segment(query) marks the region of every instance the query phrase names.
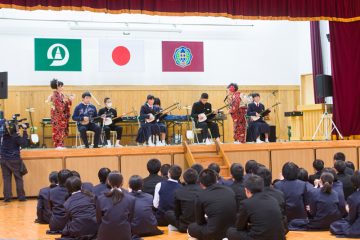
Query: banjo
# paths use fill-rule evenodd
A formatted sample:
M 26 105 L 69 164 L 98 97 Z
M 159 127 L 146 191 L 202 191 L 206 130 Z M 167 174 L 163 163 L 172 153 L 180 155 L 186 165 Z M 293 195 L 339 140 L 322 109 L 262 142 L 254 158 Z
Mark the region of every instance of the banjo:
M 265 116 L 268 115 L 271 111 L 270 109 L 275 107 L 281 103 L 279 102 L 277 102 L 277 103 L 268 108 L 263 111 L 259 113 L 259 116 L 250 116 L 250 120 L 252 121 L 256 121 L 260 119 L 260 118 Z
M 207 114 L 203 113 L 199 114 L 198 117 L 198 122 L 205 122 L 208 118 L 209 116 L 213 114 L 213 112 Z M 229 104 L 227 104 L 225 105 L 215 111 L 218 112 L 223 109 L 226 108 L 230 107 L 229 106 Z
M 122 114 L 121 116 L 110 118 L 111 117 L 106 117 L 103 123 L 105 126 L 109 126 L 110 125 L 115 121 L 122 118 L 123 117 L 129 115 L 133 113 L 135 114 L 136 112 L 134 109 L 133 110 L 127 113 Z

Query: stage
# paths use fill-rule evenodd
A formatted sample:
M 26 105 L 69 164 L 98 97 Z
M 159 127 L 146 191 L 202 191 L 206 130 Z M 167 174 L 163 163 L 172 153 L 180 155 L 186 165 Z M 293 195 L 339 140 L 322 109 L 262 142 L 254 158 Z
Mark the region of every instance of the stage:
M 113 170 L 117 170 L 121 171 L 125 179 L 125 187 L 130 176 L 136 174 L 144 177 L 148 175 L 146 168 L 147 161 L 151 158 L 156 158 L 160 159 L 162 163 L 177 164 L 184 168 L 189 166 L 186 146 L 182 145 L 172 145 L 174 146 L 156 147 L 134 147 L 112 148 L 88 149 L 66 149 L 62 150 L 48 149 L 40 149 L 22 150 L 22 156 L 27 167 L 29 173 L 24 176 L 26 196 L 37 196 L 39 189 L 48 185 L 48 175 L 51 171 L 58 170 L 65 168 L 78 171 L 81 175 L 83 181 L 91 182 L 97 185 L 98 181 L 97 172 L 102 167 L 108 167 Z M 324 160 L 326 166 L 331 167 L 333 163 L 333 154 L 339 151 L 344 152 L 348 160 L 353 161 L 357 169 L 359 165 L 359 156 L 360 140 L 345 140 L 343 141 L 287 142 L 255 144 L 221 144 L 219 145 L 229 164 L 236 162 L 244 164 L 247 160 L 254 159 L 268 167 L 272 170 L 274 179 L 279 176 L 283 164 L 288 161 L 292 161 L 312 173 L 312 161 L 317 158 Z M 189 145 L 189 149 L 196 160 L 206 155 L 209 159 L 218 157 L 218 145 Z M 0 189 L 2 189 L 2 178 L 0 181 Z

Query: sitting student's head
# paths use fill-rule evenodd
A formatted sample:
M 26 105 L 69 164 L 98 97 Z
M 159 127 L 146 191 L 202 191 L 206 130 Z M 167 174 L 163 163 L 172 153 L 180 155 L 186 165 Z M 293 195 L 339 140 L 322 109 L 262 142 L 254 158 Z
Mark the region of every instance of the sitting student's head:
M 182 171 L 181 167 L 177 165 L 172 165 L 174 166 L 171 166 L 168 172 L 168 177 L 172 179 L 173 180 L 179 181 L 180 177 L 181 177 Z
M 198 175 L 197 171 L 191 168 L 187 169 L 183 174 L 183 178 L 185 182 L 185 184 L 190 185 L 196 184 L 198 180 Z
M 138 175 L 134 175 L 130 177 L 129 182 L 129 188 L 134 192 L 136 192 L 142 189 L 143 185 L 143 179 Z
M 111 191 L 106 193 L 105 194 L 106 197 L 110 197 L 112 200 L 113 204 L 115 204 L 119 202 L 123 199 L 124 195 L 124 194 L 121 189 L 121 188 L 123 184 L 123 177 L 121 173 L 117 171 L 114 171 L 110 172 L 107 179 L 108 183 L 108 184 L 111 188 Z
M 59 186 L 64 187 L 65 187 L 65 183 L 68 178 L 72 176 L 73 176 L 70 170 L 66 169 L 65 169 L 58 171 L 58 178 Z
M 324 161 L 319 159 L 317 159 L 313 161 L 313 168 L 314 168 L 316 172 L 321 172 L 323 170 L 324 166 Z
M 211 163 L 210 165 L 209 163 L 208 169 L 210 169 L 214 171 L 217 175 L 217 178 L 220 178 L 220 167 L 219 165 L 215 163 Z
M 270 187 L 272 180 L 272 174 L 270 170 L 264 167 L 262 167 L 257 170 L 256 175 L 260 176 L 263 179 L 264 183 L 264 187 Z
M 74 170 L 71 171 L 72 176 L 75 176 L 81 179 L 79 172 L 78 172 Z
M 52 188 L 56 186 L 57 186 L 58 182 L 59 182 L 58 179 L 58 172 L 56 171 L 54 171 L 50 173 L 49 176 L 50 188 Z
M 248 199 L 249 198 L 251 197 L 255 194 L 263 191 L 264 187 L 264 181 L 262 177 L 256 175 L 252 175 L 244 181 L 245 192 Z
M 346 167 L 347 167 L 355 171 L 355 167 L 353 163 L 354 162 L 348 161 L 344 162 L 346 163 Z
M 298 179 L 305 182 L 308 182 L 309 178 L 307 170 L 306 170 L 303 168 L 299 168 L 298 175 Z
M 332 186 L 334 181 L 334 177 L 331 173 L 325 172 L 323 173 L 322 173 L 320 178 L 321 184 L 321 191 L 325 193 L 330 194 L 332 190 Z
M 332 174 L 334 179 L 333 181 L 336 182 L 338 181 L 338 178 L 336 172 L 334 168 L 324 168 L 323 171 L 323 173 L 328 173 Z
M 161 164 L 160 160 L 156 159 L 150 159 L 147 163 L 147 169 L 150 175 L 157 175 L 160 170 L 161 166 Z
M 199 178 L 201 187 L 206 189 L 207 188 L 217 183 L 217 173 L 210 169 L 205 169 L 200 173 Z
M 296 180 L 298 177 L 299 168 L 298 167 L 295 163 L 291 162 L 288 162 L 284 164 L 282 170 L 282 174 L 285 180 L 290 180 L 288 181 Z
M 80 191 L 81 191 L 82 183 L 80 178 L 76 176 L 71 176 L 73 177 L 69 177 L 66 181 L 65 186 L 67 189 L 70 195 L 71 194 L 75 192 Z
M 169 164 L 163 164 L 160 169 L 161 175 L 163 177 L 167 179 L 168 179 L 168 175 L 171 165 Z
M 337 160 L 341 161 L 345 161 L 346 159 L 345 154 L 341 152 L 337 152 L 336 154 L 335 152 L 333 159 L 335 161 L 339 161 Z
M 242 165 L 239 163 L 233 163 L 230 168 L 230 171 L 233 178 L 236 182 L 242 182 L 243 180 L 244 173 L 244 169 Z
M 245 165 L 245 170 L 246 174 L 253 174 L 255 173 L 258 166 L 258 163 L 254 160 L 248 160 Z
M 334 167 L 336 170 L 338 174 L 344 174 L 345 172 L 346 167 L 346 163 L 343 161 L 337 160 L 339 161 L 335 161 L 334 163 Z
M 106 181 L 108 176 L 111 171 L 109 168 L 101 168 L 98 173 L 98 176 L 100 183 L 105 184 L 106 184 Z
M 204 170 L 203 166 L 200 164 L 196 163 L 192 165 L 191 168 L 195 170 L 198 174 L 199 175 L 202 170 Z
M 354 187 L 354 188 L 359 189 L 360 189 L 360 171 L 355 171 L 353 175 L 351 177 L 351 181 Z

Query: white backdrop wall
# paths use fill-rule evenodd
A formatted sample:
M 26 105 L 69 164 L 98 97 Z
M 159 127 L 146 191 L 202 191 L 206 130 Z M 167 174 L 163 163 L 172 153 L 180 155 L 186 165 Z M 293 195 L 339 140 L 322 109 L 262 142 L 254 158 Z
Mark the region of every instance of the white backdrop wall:
M 47 85 L 52 78 L 57 78 L 69 85 L 214 85 L 223 85 L 233 81 L 237 82 L 242 85 L 296 85 L 300 83 L 300 74 L 311 73 L 311 59 L 309 22 L 269 21 L 244 21 L 221 18 L 169 17 L 155 17 L 139 15 L 109 15 L 96 13 L 78 12 L 46 12 L 42 11 L 30 12 L 2 9 L 0 13 L 0 71 L 9 71 L 9 85 Z M 50 38 L 82 38 L 82 72 L 34 72 L 34 39 L 39 37 Z M 144 40 L 145 54 L 145 71 L 141 73 L 119 72 L 99 72 L 99 62 L 98 41 L 103 38 Z M 205 73 L 162 73 L 161 40 L 188 41 L 204 41 L 204 51 Z M 123 23 L 113 22 L 139 22 L 135 25 L 149 28 L 174 28 L 181 29 L 182 33 L 152 32 L 137 32 L 81 30 L 70 30 L 69 25 L 76 21 L 89 26 L 118 26 Z

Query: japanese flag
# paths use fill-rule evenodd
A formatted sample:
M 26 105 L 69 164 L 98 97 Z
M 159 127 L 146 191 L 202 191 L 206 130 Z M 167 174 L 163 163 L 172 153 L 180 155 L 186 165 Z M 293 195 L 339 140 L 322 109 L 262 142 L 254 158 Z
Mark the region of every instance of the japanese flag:
M 99 71 L 102 72 L 126 71 L 129 72 L 144 72 L 145 68 L 144 59 L 144 42 L 136 40 L 132 41 L 119 40 L 113 39 L 104 39 L 99 41 Z

